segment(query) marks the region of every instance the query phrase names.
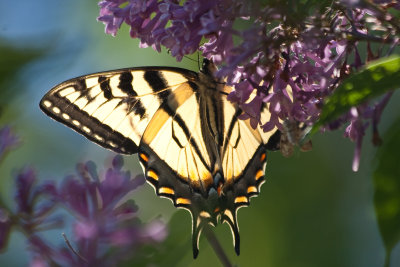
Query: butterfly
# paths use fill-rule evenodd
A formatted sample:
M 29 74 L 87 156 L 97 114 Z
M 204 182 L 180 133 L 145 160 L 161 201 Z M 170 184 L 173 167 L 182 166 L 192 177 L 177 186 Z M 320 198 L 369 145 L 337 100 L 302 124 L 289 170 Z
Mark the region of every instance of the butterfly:
M 144 67 L 121 69 L 91 74 L 68 80 L 54 87 L 41 100 L 40 107 L 48 116 L 66 125 L 96 143 L 115 152 L 123 154 L 137 154 L 147 180 L 154 188 L 157 195 L 171 200 L 176 207 L 188 210 L 192 218 L 192 237 L 193 257 L 197 257 L 199 250 L 199 237 L 204 226 L 210 224 L 214 226 L 219 222 L 228 224 L 232 232 L 235 251 L 239 256 L 240 250 L 240 241 L 237 217 L 237 210 L 241 207 L 250 205 L 249 198 L 258 195 L 264 179 L 264 171 L 267 157 L 266 149 L 276 149 L 279 145 L 280 134 L 278 130 L 264 132 L 259 128 L 253 130 L 249 120 L 238 119 L 242 112 L 238 105 L 228 101 L 227 96 L 233 89 L 215 76 L 217 69 L 211 60 L 204 59 L 202 70 L 198 73 L 185 69 L 170 67 Z M 267 106 L 263 106 L 261 112 L 261 122 L 268 122 L 270 115 Z

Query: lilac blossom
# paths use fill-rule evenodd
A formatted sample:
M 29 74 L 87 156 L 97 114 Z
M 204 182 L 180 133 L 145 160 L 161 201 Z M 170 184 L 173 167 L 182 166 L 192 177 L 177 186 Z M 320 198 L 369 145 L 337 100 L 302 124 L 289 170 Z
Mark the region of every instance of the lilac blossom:
M 30 167 L 26 167 L 16 174 L 16 188 L 15 199 L 16 207 L 12 210 L 0 204 L 0 249 L 6 247 L 9 234 L 14 227 L 18 227 L 20 229 L 28 236 L 32 236 L 34 232 L 39 232 L 44 230 L 62 226 L 62 218 L 52 213 L 52 212 L 56 205 L 56 188 L 52 182 L 44 182 L 37 186 L 37 179 L 35 170 Z
M 167 234 L 165 224 L 158 220 L 145 224 L 137 217 L 138 207 L 133 200 L 127 200 L 131 192 L 141 186 L 146 181 L 142 175 L 132 178 L 129 172 L 122 169 L 123 161 L 121 156 L 116 156 L 113 160 L 110 168 L 104 172 L 98 172 L 93 161 L 77 165 L 77 174 L 65 177 L 62 183 L 58 186 L 52 182 L 39 182 L 36 173 L 32 168 L 26 167 L 16 175 L 16 207 L 12 209 L 0 206 L 0 249 L 6 246 L 10 232 L 16 228 L 23 232 L 27 238 L 28 249 L 33 255 L 29 266 L 115 266 L 119 261 L 143 256 L 134 254 L 136 250 L 145 244 L 155 244 L 163 241 Z M 52 229 L 59 229 L 67 216 L 60 217 L 60 209 L 66 210 L 74 218 L 71 228 L 71 234 L 62 234 L 66 242 L 60 246 L 55 246 L 44 239 L 40 232 Z
M 282 123 L 286 121 L 311 125 L 318 120 L 324 101 L 349 74 L 357 70 L 371 60 L 384 56 L 382 49 L 373 52 L 369 43 L 389 44 L 392 49 L 399 44 L 400 26 L 397 20 L 386 10 L 393 9 L 400 10 L 400 4 L 393 0 L 378 1 L 350 0 L 335 1 L 312 12 L 295 13 L 299 17 L 295 22 L 291 18 L 292 10 L 260 1 L 228 0 L 202 1 L 198 0 L 177 1 L 173 0 L 104 0 L 99 3 L 100 13 L 98 20 L 105 24 L 107 33 L 115 35 L 123 23 L 129 24 L 132 38 L 139 38 L 143 47 L 151 46 L 159 52 L 164 45 L 178 61 L 184 56 L 199 50 L 206 57 L 213 60 L 220 68 L 217 75 L 226 78 L 228 84 L 233 86 L 235 90 L 229 95 L 229 100 L 238 103 L 244 112 L 241 119 L 249 119 L 253 127 L 260 125 L 266 132 L 276 128 L 284 131 Z M 356 107 L 340 118 L 325 126 L 323 130 L 331 130 L 347 124 L 344 136 L 357 143 L 352 170 L 357 170 L 362 140 L 368 125 L 373 125 L 374 136 L 379 136 L 376 125 L 384 107 L 389 99 L 389 94 L 384 101 L 372 102 Z M 260 122 L 260 107 L 265 104 L 269 105 L 271 119 L 267 122 Z M 367 55 L 360 55 L 359 46 L 367 43 Z M 234 26 L 247 21 L 248 27 L 240 28 Z M 256 97 L 249 100 L 250 94 L 256 90 Z

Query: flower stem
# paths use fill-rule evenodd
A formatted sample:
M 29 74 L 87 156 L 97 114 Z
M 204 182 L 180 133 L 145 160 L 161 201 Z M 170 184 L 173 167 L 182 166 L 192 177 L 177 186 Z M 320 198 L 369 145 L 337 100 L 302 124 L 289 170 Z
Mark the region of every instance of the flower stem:
M 204 227 L 204 230 L 203 230 L 208 241 L 221 262 L 223 266 L 228 267 L 232 267 L 232 265 L 227 256 L 220 243 L 215 235 L 213 231 L 211 231 L 208 227 Z
M 76 251 L 72 246 L 67 237 L 65 233 L 62 233 L 62 235 L 66 244 L 71 251 L 80 259 L 86 263 L 88 263 L 88 260 Z

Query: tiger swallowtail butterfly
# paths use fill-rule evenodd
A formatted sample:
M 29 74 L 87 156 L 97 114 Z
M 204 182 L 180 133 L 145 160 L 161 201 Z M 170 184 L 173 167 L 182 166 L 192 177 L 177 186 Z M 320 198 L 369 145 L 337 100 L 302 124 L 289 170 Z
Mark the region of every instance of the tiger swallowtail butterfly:
M 276 149 L 279 143 L 279 131 L 264 132 L 259 128 L 253 130 L 249 120 L 242 120 L 238 118 L 242 111 L 239 106 L 227 100 L 227 96 L 233 89 L 214 77 L 217 69 L 211 61 L 204 59 L 202 70 L 198 73 L 179 68 L 167 67 L 145 67 L 121 69 L 91 74 L 68 80 L 56 86 L 47 93 L 40 102 L 40 108 L 50 117 L 66 125 L 96 143 L 115 152 L 123 154 L 137 154 L 147 180 L 154 188 L 157 195 L 171 199 L 175 207 L 187 209 L 192 217 L 192 242 L 194 259 L 199 254 L 198 244 L 201 231 L 206 224 L 216 225 L 218 221 L 229 225 L 232 232 L 235 251 L 239 256 L 240 244 L 237 211 L 240 207 L 248 206 L 250 197 L 258 195 L 264 179 L 264 170 L 266 162 L 266 149 Z M 271 116 L 265 105 L 261 111 L 261 122 L 267 122 Z

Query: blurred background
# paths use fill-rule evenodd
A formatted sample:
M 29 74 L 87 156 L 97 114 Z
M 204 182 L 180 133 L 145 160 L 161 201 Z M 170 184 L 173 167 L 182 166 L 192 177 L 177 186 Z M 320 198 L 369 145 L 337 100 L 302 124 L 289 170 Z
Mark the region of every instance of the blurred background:
M 90 142 L 75 132 L 45 116 L 39 109 L 38 104 L 42 96 L 55 85 L 67 79 L 89 73 L 126 67 L 156 65 L 165 66 L 177 66 L 198 71 L 198 63 L 185 59 L 179 63 L 167 53 L 160 54 L 150 49 L 138 49 L 138 41 L 130 38 L 128 28 L 124 26 L 115 38 L 105 34 L 103 24 L 96 21 L 98 14 L 97 1 L 22 0 L 18 1 L 1 0 L 0 5 L 0 102 L 1 106 L 0 123 L 10 125 L 23 142 L 0 163 L 0 197 L 6 200 L 8 205 L 13 206 L 14 173 L 23 166 L 30 165 L 35 167 L 40 178 L 59 180 L 75 171 L 75 166 L 78 161 L 94 160 L 100 167 L 112 157 L 112 153 Z M 225 224 L 213 229 L 233 264 L 239 266 L 287 266 L 291 267 L 316 266 L 383 266 L 385 254 L 374 211 L 372 173 L 377 164 L 376 153 L 378 148 L 372 147 L 370 130 L 364 140 L 360 169 L 356 174 L 351 169 L 354 144 L 342 137 L 343 129 L 335 132 L 314 135 L 312 152 L 302 153 L 297 151 L 289 160 L 278 153 L 269 153 L 266 174 L 267 182 L 263 185 L 260 196 L 252 199 L 250 207 L 241 209 L 238 214 L 241 237 L 241 256 L 234 255 L 230 228 Z M 197 260 L 193 260 L 191 245 L 191 219 L 188 211 L 175 209 L 169 200 L 156 197 L 153 189 L 147 184 L 132 196 L 140 208 L 139 214 L 143 221 L 158 218 L 169 224 L 170 237 L 166 240 L 171 257 L 160 264 L 172 263 L 177 266 L 219 266 L 220 262 L 205 238 L 200 239 L 200 253 Z M 0 266 L 23 266 L 28 264 L 30 255 L 26 252 L 25 237 L 15 231 L 11 236 L 8 247 L 0 256 Z M 399 96 L 395 94 L 384 112 L 379 128 L 382 136 L 400 114 Z M 142 172 L 136 156 L 125 157 L 125 166 L 134 174 Z M 61 230 L 48 232 L 48 238 L 58 245 L 63 245 Z M 392 266 L 400 266 L 400 249 L 399 244 L 392 253 Z

